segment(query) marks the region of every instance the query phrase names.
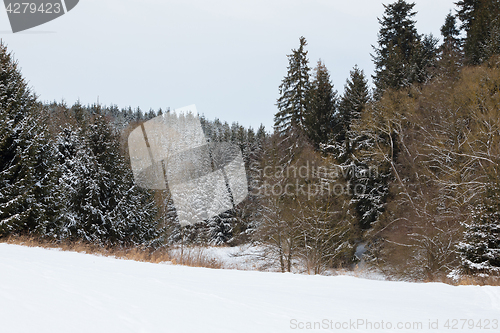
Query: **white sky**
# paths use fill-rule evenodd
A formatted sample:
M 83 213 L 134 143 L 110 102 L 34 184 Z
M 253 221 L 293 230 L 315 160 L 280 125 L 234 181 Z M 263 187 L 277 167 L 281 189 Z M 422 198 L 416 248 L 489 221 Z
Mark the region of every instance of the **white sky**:
M 350 70 L 356 63 L 369 76 L 374 72 L 370 54 L 377 40 L 378 24 L 377 18 L 383 15 L 383 2 L 370 0 L 88 0 L 80 0 L 79 4 L 66 15 L 46 24 L 21 33 L 12 34 L 5 9 L 0 8 L 0 37 L 15 54 L 25 76 L 42 101 L 65 100 L 70 106 L 79 99 L 82 104 L 95 103 L 98 96 L 101 104 L 115 104 L 121 107 L 140 107 L 143 111 L 167 107 L 176 108 L 195 103 L 199 112 L 210 119 L 217 117 L 230 122 L 237 121 L 246 126 L 258 127 L 262 122 L 269 131 L 272 127 L 279 84 L 286 73 L 287 55 L 299 45 L 298 39 L 302 34 L 307 40 L 311 68 L 320 57 L 329 69 L 335 88 L 341 93 Z M 439 30 L 448 12 L 455 7 L 454 0 L 416 0 L 418 33 L 432 33 L 439 38 Z

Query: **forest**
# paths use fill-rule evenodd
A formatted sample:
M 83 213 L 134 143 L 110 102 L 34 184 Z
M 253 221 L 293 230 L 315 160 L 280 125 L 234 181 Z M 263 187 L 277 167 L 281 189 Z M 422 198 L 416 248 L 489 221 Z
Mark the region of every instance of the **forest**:
M 443 20 L 440 38 L 417 32 L 415 3 L 399 0 L 384 6 L 384 15 L 379 18 L 378 40 L 371 55 L 375 68 L 372 87 L 365 72 L 354 64 L 341 93 L 333 87 L 328 70 L 321 59 L 313 64 L 308 57 L 306 37 L 299 37 L 297 47 L 289 53 L 287 73 L 279 86 L 273 129 L 249 128 L 222 120 L 199 117 L 208 142 L 230 142 L 239 146 L 243 154 L 248 180 L 248 197 L 235 208 L 194 225 L 180 226 L 170 192 L 144 189 L 135 183 L 130 163 L 127 139 L 131 131 L 150 119 L 169 113 L 171 109 L 147 110 L 100 105 L 68 105 L 64 102 L 42 103 L 29 86 L 7 45 L 0 43 L 0 240 L 24 235 L 52 243 L 83 242 L 106 248 L 139 248 L 148 252 L 179 246 L 235 246 L 243 244 L 254 244 L 278 271 L 322 274 L 340 268 L 350 270 L 360 263 L 391 278 L 430 281 L 471 277 L 479 279 L 498 279 L 500 275 L 500 0 L 460 0 Z

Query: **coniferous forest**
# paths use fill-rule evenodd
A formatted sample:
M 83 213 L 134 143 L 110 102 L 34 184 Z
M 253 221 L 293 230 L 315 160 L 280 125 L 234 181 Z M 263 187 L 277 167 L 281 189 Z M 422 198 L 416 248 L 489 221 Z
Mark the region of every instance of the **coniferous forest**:
M 443 20 L 440 37 L 421 34 L 416 29 L 417 15 L 411 2 L 400 0 L 384 5 L 384 15 L 379 18 L 378 40 L 371 55 L 375 68 L 370 86 L 369 75 L 355 64 L 340 92 L 332 85 L 329 71 L 323 62 L 308 59 L 308 39 L 300 37 L 288 56 L 287 73 L 278 87 L 273 129 L 251 128 L 217 119 L 200 118 L 205 135 L 210 142 L 232 142 L 242 149 L 250 195 L 234 209 L 191 226 L 180 227 L 170 192 L 143 189 L 134 182 L 127 145 L 128 134 L 144 122 L 171 110 L 144 110 L 114 106 L 67 104 L 63 102 L 42 103 L 28 83 L 7 45 L 0 45 L 0 238 L 27 236 L 54 243 L 83 242 L 102 247 L 137 248 L 153 250 L 182 245 L 212 246 L 254 244 L 268 261 L 281 272 L 306 272 L 318 275 L 337 268 L 350 269 L 360 264 L 394 278 L 432 281 L 447 278 L 494 278 L 500 276 L 500 0 L 461 0 Z

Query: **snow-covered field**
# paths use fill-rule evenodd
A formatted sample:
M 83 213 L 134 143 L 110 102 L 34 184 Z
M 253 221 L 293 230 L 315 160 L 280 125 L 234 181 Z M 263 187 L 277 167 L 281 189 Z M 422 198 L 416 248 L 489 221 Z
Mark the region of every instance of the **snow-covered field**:
M 325 331 L 358 332 L 500 332 L 500 287 L 481 287 L 473 286 L 455 287 L 437 283 L 425 284 L 368 280 L 345 276 L 311 276 L 250 271 L 216 270 L 161 264 L 152 264 L 60 251 L 0 244 L 0 332 L 93 332 L 173 332 L 250 332 L 254 333 L 267 332 Z

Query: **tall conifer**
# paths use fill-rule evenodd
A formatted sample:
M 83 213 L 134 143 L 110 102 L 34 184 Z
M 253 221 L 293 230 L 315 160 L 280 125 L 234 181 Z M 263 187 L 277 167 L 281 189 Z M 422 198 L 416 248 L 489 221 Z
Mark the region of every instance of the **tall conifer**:
M 300 37 L 300 47 L 296 50 L 292 50 L 292 54 L 288 55 L 289 64 L 288 71 L 279 88 L 280 96 L 277 101 L 278 111 L 275 116 L 275 129 L 281 134 L 287 134 L 294 130 L 304 130 L 304 121 L 309 102 L 310 82 L 309 71 L 310 71 L 306 48 L 307 42 L 304 37 Z

